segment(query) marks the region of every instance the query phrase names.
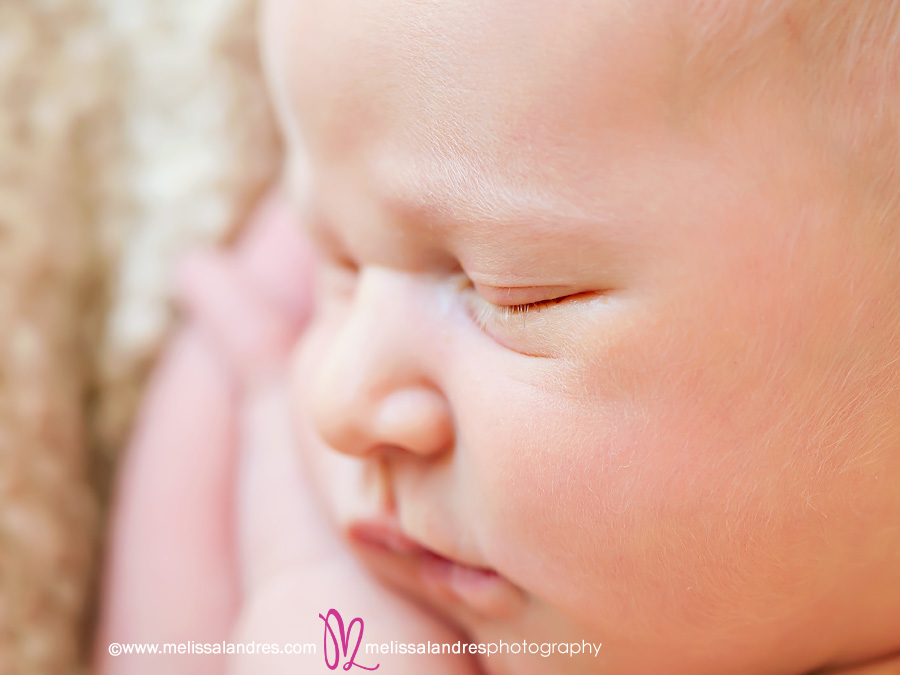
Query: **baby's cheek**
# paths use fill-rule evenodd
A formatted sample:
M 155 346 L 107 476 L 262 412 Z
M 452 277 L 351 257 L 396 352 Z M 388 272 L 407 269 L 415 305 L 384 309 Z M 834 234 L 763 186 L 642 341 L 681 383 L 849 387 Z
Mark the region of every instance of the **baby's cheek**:
M 605 423 L 601 415 L 575 414 L 563 403 L 551 410 L 547 397 L 511 396 L 508 390 L 502 399 L 484 405 L 484 417 L 473 418 L 465 446 L 477 449 L 468 460 L 474 464 L 471 474 L 477 485 L 477 502 L 472 509 L 482 515 L 471 522 L 482 522 L 483 546 L 489 548 L 491 561 L 514 581 L 539 597 L 572 606 L 585 603 L 584 588 L 597 588 L 598 580 L 609 589 L 622 588 L 609 576 L 611 566 L 604 561 L 617 559 L 622 551 L 622 540 L 630 529 L 626 522 L 636 487 L 633 471 L 634 430 Z M 499 409 L 516 412 L 500 426 L 486 412 Z
M 484 405 L 484 410 L 516 410 L 515 419 L 501 426 L 487 417 L 473 420 L 473 471 L 480 502 L 474 505 L 492 564 L 530 593 L 611 637 L 618 631 L 643 631 L 671 637 L 680 630 L 702 635 L 729 617 L 746 624 L 765 614 L 774 621 L 772 602 L 786 615 L 798 606 L 780 596 L 786 593 L 802 604 L 815 580 L 807 571 L 814 556 L 824 553 L 821 534 L 824 515 L 799 507 L 791 486 L 804 480 L 804 465 L 793 476 L 779 457 L 754 446 L 744 429 L 735 429 L 716 405 L 698 406 L 698 382 L 685 382 L 684 387 L 641 402 L 609 401 L 586 407 L 525 388 Z

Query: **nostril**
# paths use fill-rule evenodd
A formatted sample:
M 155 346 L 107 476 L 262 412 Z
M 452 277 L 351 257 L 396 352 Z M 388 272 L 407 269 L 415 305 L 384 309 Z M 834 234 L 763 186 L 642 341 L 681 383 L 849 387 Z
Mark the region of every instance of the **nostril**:
M 382 445 L 390 445 L 420 455 L 430 455 L 442 452 L 452 447 L 453 433 L 452 416 L 448 402 L 442 394 L 434 389 L 423 385 L 403 388 L 390 393 L 378 405 L 373 422 L 373 437 Z

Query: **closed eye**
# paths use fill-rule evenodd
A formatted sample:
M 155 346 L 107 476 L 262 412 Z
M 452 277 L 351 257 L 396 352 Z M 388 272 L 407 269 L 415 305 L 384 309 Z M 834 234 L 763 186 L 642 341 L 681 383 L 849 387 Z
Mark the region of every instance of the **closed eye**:
M 532 311 L 539 311 L 547 308 L 551 306 L 556 305 L 580 294 L 571 294 L 552 298 L 553 299 L 542 300 L 524 304 L 504 305 L 495 305 L 498 311 L 511 315 L 522 314 Z
M 467 282 L 464 289 L 473 318 L 480 327 L 487 332 L 492 333 L 494 329 L 500 329 L 514 325 L 525 328 L 529 318 L 554 308 L 559 305 L 584 296 L 595 296 L 595 292 L 586 292 L 566 293 L 564 287 L 549 287 L 509 288 L 487 287 Z M 540 297 L 542 294 L 546 297 L 530 302 L 509 303 L 510 299 L 526 297 Z

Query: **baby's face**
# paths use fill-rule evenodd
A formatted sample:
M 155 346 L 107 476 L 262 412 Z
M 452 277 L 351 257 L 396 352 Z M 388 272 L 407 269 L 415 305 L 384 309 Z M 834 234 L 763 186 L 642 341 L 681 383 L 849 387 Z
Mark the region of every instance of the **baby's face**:
M 396 517 L 403 535 L 456 562 L 445 579 L 415 553 L 363 552 L 375 571 L 461 627 L 476 641 L 602 641 L 599 658 L 492 657 L 483 663 L 491 673 L 611 672 L 730 673 L 791 672 L 885 647 L 882 626 L 898 625 L 897 530 L 897 446 L 896 275 L 886 272 L 887 246 L 863 229 L 863 201 L 835 166 L 821 158 L 793 72 L 789 29 L 773 28 L 769 46 L 786 65 L 754 61 L 768 75 L 727 78 L 703 60 L 689 61 L 692 17 L 664 3 L 359 0 L 272 1 L 265 15 L 267 68 L 291 153 L 291 175 L 311 231 L 323 247 L 317 315 L 305 341 L 296 375 L 319 441 L 340 452 L 314 458 L 337 519 L 352 531 L 372 534 L 371 522 Z

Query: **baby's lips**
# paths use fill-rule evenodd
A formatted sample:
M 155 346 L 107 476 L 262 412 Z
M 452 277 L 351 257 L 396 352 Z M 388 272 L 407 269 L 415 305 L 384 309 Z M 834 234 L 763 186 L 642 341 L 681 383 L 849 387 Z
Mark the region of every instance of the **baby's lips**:
M 485 617 L 496 619 L 506 619 L 517 615 L 524 611 L 526 601 L 524 592 L 492 569 L 473 566 L 437 553 L 402 534 L 396 522 L 358 521 L 348 527 L 347 534 L 352 542 L 367 549 L 413 563 L 415 572 L 405 580 L 415 584 L 417 579 L 445 601 L 461 602 Z
M 300 331 L 294 318 L 272 303 L 244 279 L 228 254 L 212 250 L 193 252 L 184 258 L 178 267 L 175 280 L 177 298 L 213 344 L 218 346 L 243 377 L 249 378 L 286 358 Z

